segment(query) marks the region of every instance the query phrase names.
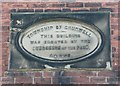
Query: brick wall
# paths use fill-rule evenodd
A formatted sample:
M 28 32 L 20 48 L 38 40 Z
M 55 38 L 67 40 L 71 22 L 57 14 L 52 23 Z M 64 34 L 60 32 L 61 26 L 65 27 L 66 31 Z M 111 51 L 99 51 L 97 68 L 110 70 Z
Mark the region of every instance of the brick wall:
M 0 61 L 0 68 L 1 74 L 0 74 L 2 82 L 2 84 L 22 84 L 20 83 L 29 84 L 73 84 L 118 84 L 119 80 L 120 73 L 119 54 L 118 50 L 119 51 L 118 46 L 120 39 L 119 33 L 120 28 L 118 24 L 120 23 L 118 23 L 120 19 L 118 16 L 119 16 L 119 12 L 120 8 L 118 2 L 84 2 L 80 1 L 82 2 L 59 2 L 2 2 L 1 7 L 2 5 L 2 21 L 1 19 L 2 23 L 0 31 L 0 33 L 2 36 L 0 40 L 1 49 L 0 52 L 1 52 L 0 55 L 1 56 Z M 10 46 L 9 48 L 10 41 L 9 43 L 10 33 L 10 13 L 13 12 L 27 12 L 25 11 L 32 12 L 76 12 L 84 12 L 82 11 L 89 12 L 102 11 L 102 12 L 106 11 L 110 11 L 111 12 L 110 19 L 111 36 L 112 60 L 112 70 L 82 70 L 74 69 L 62 70 L 58 69 L 52 70 L 20 70 L 22 71 L 14 70 L 9 70 L 8 68 L 9 64 L 9 54 L 10 56 L 9 50 Z

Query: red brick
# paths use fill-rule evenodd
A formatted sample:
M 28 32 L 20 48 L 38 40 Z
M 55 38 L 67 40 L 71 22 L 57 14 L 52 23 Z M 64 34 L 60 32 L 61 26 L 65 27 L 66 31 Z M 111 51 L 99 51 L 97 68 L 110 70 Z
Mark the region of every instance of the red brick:
M 27 8 L 28 4 L 27 6 L 27 3 L 13 3 L 15 4 L 10 4 L 10 8 Z
M 118 58 L 118 53 L 112 53 L 112 58 Z
M 101 7 L 101 3 L 85 3 L 85 7 Z
M 3 36 L 2 41 L 3 43 L 8 42 L 9 42 L 9 37 L 4 38 Z
M 36 72 L 32 72 L 34 73 L 34 77 L 41 77 L 42 76 L 42 72 L 38 72 L 40 71 Z
M 2 22 L 4 19 L 10 19 L 10 15 L 8 13 L 2 14 Z M 5 25 L 5 26 L 9 26 L 9 25 Z M 3 25 L 4 26 L 4 25 Z
M 0 67 L 1 68 L 0 71 L 0 77 L 3 77 L 2 76 L 2 70 L 1 69 L 2 69 L 0 65 Z M 0 79 L 1 79 L 2 78 L 0 78 Z
M 5 32 L 9 32 L 10 29 L 9 26 L 2 26 L 2 31 Z
M 112 47 L 113 46 L 119 47 L 118 46 L 118 41 L 114 40 L 111 40 Z
M 101 76 L 97 77 L 91 77 L 90 82 L 93 83 L 98 84 L 96 83 L 101 83 L 102 84 L 107 83 L 105 77 L 99 77 Z
M 120 58 L 112 58 L 112 62 L 114 63 L 118 63 L 119 59 Z
M 14 82 L 14 78 L 10 77 L 2 77 L 2 83 L 5 84 L 13 84 Z
M 1 58 L 5 60 L 8 59 L 9 55 L 8 56 L 9 52 L 9 49 L 7 48 L 2 48 L 2 57 L 4 58 Z
M 104 70 L 99 72 L 98 71 L 98 76 L 111 77 L 115 77 L 116 75 L 114 71 Z
M 8 60 L 9 56 L 8 54 L 7 56 L 3 57 L 2 61 L 3 60 L 5 60 L 7 58 L 6 62 Z M 4 66 L 6 66 L 5 64 Z M 7 68 L 8 68 L 8 67 L 7 66 Z
M 9 49 L 4 47 L 2 47 L 2 55 L 7 55 L 9 53 Z
M 6 19 L 2 20 L 2 25 L 6 26 L 10 25 L 10 19 Z
M 9 14 L 10 12 L 9 8 L 3 8 L 2 11 L 2 13 Z
M 64 73 L 64 76 L 95 76 L 97 74 L 91 71 L 68 71 Z
M 1 44 L 0 48 L 2 47 L 1 43 L 2 45 L 2 34 L 1 36 L 2 32 L 0 32 L 0 46 Z
M 116 47 L 112 47 L 112 52 L 116 52 L 117 50 L 117 48 Z
M 119 35 L 114 38 L 116 41 L 118 41 L 119 44 L 120 42 L 120 34 L 117 34 Z
M 2 44 L 2 48 L 9 48 L 9 43 L 7 42 L 3 43 Z
M 0 49 L 0 57 L 2 57 L 2 54 Z M 0 62 L 2 62 L 2 58 L 0 58 Z
M 83 3 L 79 2 L 75 3 L 66 3 L 66 7 L 83 7 Z
M 106 2 L 108 3 L 104 3 L 103 2 L 102 7 L 113 8 L 117 8 L 118 7 L 118 3 L 116 2 Z
M 9 55 L 2 54 L 2 60 L 8 60 L 9 56 Z
M 0 66 L 2 66 L 2 60 L 0 60 Z
M 2 65 L 4 66 L 8 66 L 8 60 L 2 60 Z
M 43 73 L 43 77 L 53 77 L 53 72 L 48 72 L 44 71 Z
M 114 67 L 119 65 L 118 60 L 118 58 L 113 58 L 112 61 L 112 66 Z
M 2 66 L 2 72 L 5 73 L 3 72 L 8 71 L 8 66 Z
M 31 7 L 34 8 L 46 8 L 47 6 L 47 4 L 45 3 L 34 3 L 36 4 L 32 4 Z
M 112 12 L 118 13 L 118 8 L 112 8 Z
M 107 1 L 106 6 L 110 6 L 117 5 L 118 7 L 118 3 L 116 2 L 108 2 Z
M 118 25 L 118 20 L 119 22 L 118 18 L 111 18 L 110 22 L 111 22 L 112 25 Z
M 30 8 L 28 9 L 33 8 L 33 4 L 37 4 L 34 2 L 28 2 L 27 4 L 27 8 Z M 38 3 L 39 5 L 39 2 Z
M 120 64 L 120 59 L 118 59 L 118 66 L 120 66 L 120 65 L 119 62 Z M 119 71 L 119 73 L 120 73 L 120 72 Z
M 118 25 L 111 25 L 111 29 L 118 29 Z
M 65 7 L 65 3 L 51 3 L 51 6 L 49 7 L 54 7 L 61 8 Z
M 4 8 L 3 6 L 2 11 L 2 13 L 9 14 L 10 13 L 10 9 L 8 8 Z M 2 16 L 3 16 L 3 15 L 2 14 Z
M 113 31 L 114 33 L 113 34 L 114 36 L 118 36 L 120 32 L 119 30 L 115 29 Z
M 9 33 L 10 32 L 3 32 L 4 36 L 3 34 L 2 37 L 2 42 L 9 42 L 9 35 L 4 35 Z M 3 46 L 2 45 L 2 47 L 3 47 Z
M 4 3 L 6 2 L 2 3 L 2 8 L 7 8 L 7 10 L 10 6 L 10 3 Z
M 32 83 L 33 81 L 34 80 L 30 77 L 24 76 L 22 77 L 18 76 L 20 77 L 16 77 L 15 83 Z
M 59 84 L 60 83 L 59 78 L 55 77 L 50 79 L 52 79 L 52 84 Z
M 51 78 L 44 78 L 40 77 L 42 78 L 35 78 L 34 80 L 35 84 L 51 84 Z
M 2 76 L 2 61 L 0 60 L 1 65 L 0 66 L 0 76 Z
M 89 83 L 89 78 L 87 77 L 72 77 L 70 82 L 72 83 L 70 84 L 76 83 L 81 84 L 85 84 Z
M 114 39 L 111 40 L 111 45 L 115 47 L 118 47 L 119 40 L 118 40 L 114 38 Z

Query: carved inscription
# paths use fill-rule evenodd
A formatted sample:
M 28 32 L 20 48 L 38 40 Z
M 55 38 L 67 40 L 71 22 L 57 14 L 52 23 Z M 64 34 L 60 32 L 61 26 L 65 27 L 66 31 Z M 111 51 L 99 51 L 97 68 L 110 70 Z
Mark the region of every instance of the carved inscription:
M 72 60 L 72 59 L 88 57 L 95 53 L 99 48 L 100 47 L 102 42 L 100 33 L 94 28 L 96 27 L 91 27 L 88 25 L 84 23 L 80 22 L 76 22 L 65 20 L 54 20 L 56 21 L 51 21 L 40 23 L 30 27 L 27 29 L 22 33 L 21 34 L 19 38 L 19 44 L 23 52 L 27 52 L 28 54 L 33 55 L 38 58 L 41 58 L 51 60 L 56 60 L 60 61 L 65 60 Z

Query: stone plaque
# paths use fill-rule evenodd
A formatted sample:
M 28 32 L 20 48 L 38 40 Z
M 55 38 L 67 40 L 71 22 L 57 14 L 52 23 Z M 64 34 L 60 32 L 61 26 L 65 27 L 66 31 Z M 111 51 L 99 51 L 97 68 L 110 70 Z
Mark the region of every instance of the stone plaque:
M 13 69 L 30 69 L 61 68 L 110 68 L 111 66 L 111 54 L 110 35 L 109 12 L 86 12 L 88 13 L 80 12 L 70 12 L 72 13 L 66 12 L 51 13 L 49 12 L 42 13 L 40 12 L 36 13 L 30 12 L 14 12 L 12 13 L 11 14 L 11 26 L 10 47 L 10 68 Z
M 44 20 L 43 22 L 39 22 L 36 24 L 29 27 L 25 30 L 20 33 L 17 39 L 18 39 L 17 41 L 18 43 L 16 45 L 18 44 L 18 50 L 24 54 L 28 55 L 30 57 L 40 60 L 48 62 L 57 63 L 68 63 L 78 61 L 84 59 L 93 55 L 97 52 L 99 52 L 103 47 L 103 37 L 102 33 L 96 26 L 87 24 L 80 21 L 78 21 L 67 19 L 57 18 L 59 19 Z

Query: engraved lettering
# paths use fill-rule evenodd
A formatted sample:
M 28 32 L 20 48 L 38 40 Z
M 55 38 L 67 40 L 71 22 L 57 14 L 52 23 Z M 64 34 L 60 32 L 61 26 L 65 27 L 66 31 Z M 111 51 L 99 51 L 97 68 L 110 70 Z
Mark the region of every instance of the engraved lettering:
M 87 58 L 91 56 L 95 53 L 100 49 L 102 43 L 102 39 L 101 34 L 97 28 L 83 22 L 73 21 L 64 20 L 54 19 L 56 20 L 41 22 L 43 23 L 38 23 L 28 28 L 20 34 L 19 40 L 19 44 L 21 51 L 22 51 L 27 55 L 37 58 L 41 60 L 41 59 L 45 61 L 54 61 L 58 62 L 60 61 L 64 63 L 65 62 L 69 62 L 69 60 L 74 60 L 78 59 L 81 60 L 81 58 Z

